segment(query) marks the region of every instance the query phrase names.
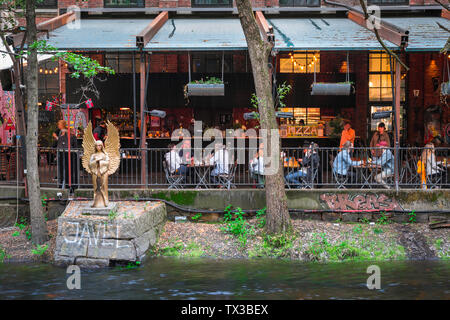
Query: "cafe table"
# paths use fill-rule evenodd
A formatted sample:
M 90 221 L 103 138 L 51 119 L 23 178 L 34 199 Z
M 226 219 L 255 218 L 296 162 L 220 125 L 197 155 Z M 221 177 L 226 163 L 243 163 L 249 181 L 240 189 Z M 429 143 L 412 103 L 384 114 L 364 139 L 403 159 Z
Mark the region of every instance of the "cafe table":
M 188 167 L 193 169 L 196 177 L 198 181 L 195 188 L 198 189 L 203 188 L 201 187 L 208 188 L 208 178 L 210 174 L 211 168 L 214 166 L 207 163 L 192 163 L 188 165 Z
M 377 172 L 381 169 L 380 165 L 368 162 L 365 162 L 357 166 L 353 166 L 354 168 L 359 170 L 362 184 L 361 189 L 365 188 L 366 186 L 370 189 L 372 189 L 372 185 L 374 182 L 374 177 Z

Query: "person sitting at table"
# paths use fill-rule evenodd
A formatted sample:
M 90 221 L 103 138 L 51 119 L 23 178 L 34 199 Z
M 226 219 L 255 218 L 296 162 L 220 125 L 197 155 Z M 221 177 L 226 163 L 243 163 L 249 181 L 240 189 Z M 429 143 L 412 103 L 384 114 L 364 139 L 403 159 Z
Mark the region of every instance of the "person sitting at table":
M 351 141 L 346 141 L 343 146 L 342 150 L 338 154 L 333 162 L 333 172 L 340 178 L 346 178 L 344 177 L 350 178 L 350 181 L 353 182 L 357 180 L 356 174 L 351 170 L 351 166 L 357 166 L 361 165 L 364 161 L 353 161 L 350 155 L 353 145 Z
M 375 176 L 375 180 L 385 188 L 390 189 L 386 182 L 386 178 L 393 176 L 394 170 L 394 157 L 392 153 L 388 148 L 388 143 L 385 141 L 381 141 L 375 146 L 381 149 L 381 154 L 378 158 L 374 158 L 373 164 L 381 166 L 381 172 Z
M 215 147 L 214 155 L 210 156 L 209 160 L 210 164 L 215 166 L 210 175 L 211 175 L 214 184 L 218 182 L 217 176 L 221 175 L 222 174 L 228 174 L 229 172 L 229 153 L 228 151 L 222 143 L 217 143 L 216 142 Z
M 264 145 L 262 142 L 259 147 L 259 150 L 255 153 L 254 157 L 250 160 L 249 165 L 249 170 L 250 174 L 253 179 L 258 181 L 258 188 L 264 188 L 265 179 L 264 176 Z
M 180 156 L 174 143 L 169 143 L 168 147 L 170 151 L 165 154 L 165 160 L 171 174 L 178 174 L 186 176 L 188 175 L 189 170 L 187 166 L 183 164 L 182 158 Z
M 436 161 L 435 148 L 433 143 L 426 144 L 422 153 L 420 159 L 425 169 L 426 175 L 426 181 L 436 181 L 441 174 L 443 170 L 439 166 L 443 163 L 440 161 Z M 422 188 L 426 190 L 425 180 L 422 183 Z
M 342 131 L 340 143 L 340 149 L 342 149 L 344 144 L 348 141 L 350 141 L 354 146 L 355 138 L 355 130 L 351 128 L 351 124 L 349 121 L 345 121 L 344 126 L 344 130 Z
M 307 178 L 308 181 L 313 176 L 314 170 L 318 168 L 320 160 L 317 151 L 318 145 L 315 143 L 311 143 L 308 148 L 304 150 L 304 155 L 302 159 L 302 168 L 287 175 L 285 178 L 287 182 L 300 186 L 301 185 L 300 178 Z
M 388 134 L 385 129 L 385 124 L 382 122 L 380 122 L 377 127 L 377 131 L 373 135 L 370 143 L 371 153 L 373 157 L 379 157 L 380 155 L 375 148 L 379 142 L 385 141 L 386 142 L 388 147 L 390 146 L 390 139 Z

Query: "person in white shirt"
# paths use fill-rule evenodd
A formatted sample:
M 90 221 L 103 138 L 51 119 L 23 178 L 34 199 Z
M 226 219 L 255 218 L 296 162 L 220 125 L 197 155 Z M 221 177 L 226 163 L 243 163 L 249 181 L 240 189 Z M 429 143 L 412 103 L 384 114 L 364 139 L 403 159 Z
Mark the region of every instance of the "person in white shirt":
M 216 143 L 215 146 L 215 151 L 213 156 L 211 156 L 209 160 L 210 164 L 215 166 L 213 170 L 211 172 L 211 176 L 213 177 L 213 181 L 217 182 L 216 181 L 216 177 L 222 174 L 228 174 L 229 172 L 229 154 L 228 149 L 227 151 L 222 143 Z
M 253 179 L 258 180 L 258 188 L 264 188 L 265 179 L 264 178 L 264 160 L 263 153 L 264 145 L 265 144 L 261 143 L 258 151 L 250 161 L 250 165 L 249 170 L 251 175 Z
M 165 160 L 171 174 L 175 174 L 175 173 L 183 175 L 187 175 L 188 171 L 188 170 L 187 166 L 183 164 L 183 161 L 178 152 L 175 144 L 172 143 L 168 146 L 170 150 L 169 152 L 165 154 Z

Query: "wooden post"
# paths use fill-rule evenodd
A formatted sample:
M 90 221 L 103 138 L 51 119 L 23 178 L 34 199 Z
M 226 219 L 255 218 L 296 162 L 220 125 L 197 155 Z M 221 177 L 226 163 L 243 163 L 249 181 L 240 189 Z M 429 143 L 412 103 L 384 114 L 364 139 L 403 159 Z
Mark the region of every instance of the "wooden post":
M 145 107 L 146 99 L 145 93 L 146 81 L 146 70 L 145 66 L 146 58 L 145 52 L 141 51 L 140 58 L 140 106 L 141 130 L 140 134 L 141 164 L 141 181 L 142 185 L 147 185 L 147 164 L 146 149 L 147 145 L 146 140 L 146 130 L 147 126 L 146 121 Z
M 399 184 L 399 160 L 400 154 L 399 150 L 400 142 L 400 109 L 401 87 L 401 67 L 400 63 L 396 59 L 395 66 L 395 93 L 394 91 L 395 96 L 394 101 L 395 123 L 395 165 L 394 169 L 395 177 L 395 182 L 396 190 L 398 190 Z

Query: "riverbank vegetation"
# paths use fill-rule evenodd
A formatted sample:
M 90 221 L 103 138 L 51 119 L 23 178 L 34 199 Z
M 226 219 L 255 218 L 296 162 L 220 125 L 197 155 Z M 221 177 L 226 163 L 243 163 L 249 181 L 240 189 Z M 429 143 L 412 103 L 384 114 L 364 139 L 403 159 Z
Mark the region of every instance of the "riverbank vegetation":
M 264 233 L 264 210 L 259 211 L 257 215 L 250 219 L 245 219 L 243 210 L 227 208 L 227 212 L 222 223 L 203 223 L 197 219 L 193 222 L 179 223 L 167 222 L 159 242 L 152 252 L 153 256 L 200 257 L 211 257 L 220 259 L 233 258 L 255 259 L 264 258 L 290 259 L 294 260 L 322 262 L 357 261 L 378 261 L 414 259 L 415 252 L 409 247 L 416 247 L 417 243 L 406 243 L 402 237 L 406 227 L 411 234 L 416 234 L 418 239 L 425 239 L 426 244 L 434 255 L 432 258 L 448 259 L 450 248 L 450 234 L 447 229 L 430 229 L 428 225 L 411 222 L 402 224 L 392 223 L 384 214 L 374 223 L 364 219 L 358 223 L 329 222 L 309 220 L 292 220 L 293 227 L 291 232 L 278 235 L 272 235 Z

